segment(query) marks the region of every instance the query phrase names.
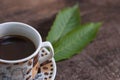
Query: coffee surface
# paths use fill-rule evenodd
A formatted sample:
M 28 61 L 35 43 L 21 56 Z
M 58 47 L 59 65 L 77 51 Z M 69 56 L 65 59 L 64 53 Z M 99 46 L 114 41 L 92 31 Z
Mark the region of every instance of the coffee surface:
M 32 41 L 25 37 L 16 35 L 7 35 L 9 36 L 4 36 L 0 38 L 0 59 L 9 60 L 16 60 L 25 58 L 29 56 L 33 53 L 34 53 L 35 49 L 35 46 Z

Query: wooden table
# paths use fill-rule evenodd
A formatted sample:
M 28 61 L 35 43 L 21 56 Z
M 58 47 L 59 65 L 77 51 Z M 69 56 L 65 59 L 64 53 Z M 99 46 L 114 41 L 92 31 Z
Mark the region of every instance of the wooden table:
M 57 69 L 58 69 L 57 73 L 56 80 L 120 80 L 120 4 L 119 6 L 120 2 L 119 0 L 88 0 L 40 0 L 0 0 L 0 23 L 8 21 L 18 21 L 26 23 L 33 26 L 34 27 L 39 31 L 43 38 L 44 41 L 45 39 L 45 38 L 54 20 L 56 13 L 61 9 L 65 7 L 70 6 L 78 2 L 80 5 L 82 19 L 82 23 L 89 22 L 93 21 L 91 22 L 103 21 L 104 23 L 99 32 L 97 38 L 84 49 L 81 54 L 79 54 L 68 60 L 57 63 Z

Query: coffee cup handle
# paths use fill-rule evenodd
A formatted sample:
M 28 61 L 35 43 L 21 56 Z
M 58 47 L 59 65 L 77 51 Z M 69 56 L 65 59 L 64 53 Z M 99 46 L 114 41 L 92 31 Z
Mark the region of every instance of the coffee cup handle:
M 51 43 L 47 41 L 46 42 L 42 42 L 41 49 L 39 53 L 39 62 L 40 64 L 50 59 L 54 56 L 54 50 Z

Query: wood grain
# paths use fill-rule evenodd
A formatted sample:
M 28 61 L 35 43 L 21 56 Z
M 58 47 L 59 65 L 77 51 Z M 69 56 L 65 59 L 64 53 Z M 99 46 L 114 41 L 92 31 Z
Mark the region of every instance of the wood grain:
M 41 34 L 44 41 L 50 28 L 53 23 L 55 16 L 58 11 L 64 7 L 70 6 L 78 2 L 80 5 L 81 15 L 82 19 L 82 23 L 102 21 L 103 25 L 100 30 L 98 34 L 96 39 L 92 42 L 83 50 L 81 54 L 79 54 L 68 60 L 57 63 L 57 73 L 56 80 L 120 80 L 120 63 L 119 65 L 120 59 L 120 10 L 120 5 L 119 7 L 120 1 L 118 0 L 91 0 L 35 0 L 8 0 L 0 0 L 0 23 L 8 21 L 18 21 L 26 23 L 31 25 L 37 29 Z

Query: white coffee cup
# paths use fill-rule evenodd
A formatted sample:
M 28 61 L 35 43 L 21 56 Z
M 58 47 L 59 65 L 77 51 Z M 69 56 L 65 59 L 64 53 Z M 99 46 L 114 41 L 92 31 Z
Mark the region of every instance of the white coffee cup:
M 22 59 L 14 60 L 6 60 L 0 59 L 0 80 L 5 80 L 3 79 L 8 80 L 32 80 L 37 73 L 38 72 L 34 72 L 34 70 L 38 69 L 40 64 L 48 60 L 53 57 L 54 53 L 54 52 L 53 48 L 50 42 L 46 41 L 47 42 L 42 42 L 42 41 L 41 37 L 37 30 L 32 27 L 29 25 L 19 22 L 8 22 L 0 24 L 0 37 L 8 35 L 17 35 L 24 36 L 31 40 L 34 44 L 36 48 L 35 52 L 27 57 Z M 43 51 L 43 50 L 49 55 L 44 56 L 40 56 L 40 55 Z

